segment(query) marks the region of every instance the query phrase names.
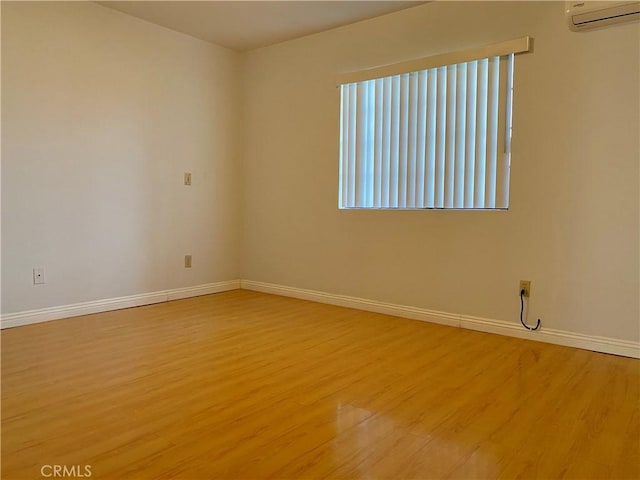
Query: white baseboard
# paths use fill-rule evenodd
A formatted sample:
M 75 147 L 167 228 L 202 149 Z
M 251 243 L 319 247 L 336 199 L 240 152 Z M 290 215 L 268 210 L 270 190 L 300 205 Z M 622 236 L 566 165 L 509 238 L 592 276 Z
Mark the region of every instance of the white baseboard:
M 593 336 L 559 330 L 543 328 L 539 331 L 532 332 L 525 330 L 515 323 L 387 303 L 359 298 L 248 280 L 232 280 L 189 287 L 115 298 L 6 314 L 0 317 L 0 329 L 8 328 L 54 320 L 169 301 L 232 290 L 240 288 L 351 308 L 456 327 L 561 345 L 640 359 L 640 343 L 605 337 Z
M 517 324 L 499 320 L 487 319 L 465 315 L 424 309 L 381 302 L 359 298 L 254 281 L 242 280 L 240 288 L 296 298 L 401 317 L 441 324 L 484 332 L 579 348 L 598 352 L 618 355 L 635 358 L 640 358 L 640 343 L 605 337 L 592 336 L 565 331 L 544 328 L 538 331 L 527 331 Z
M 190 287 L 166 290 L 155 292 L 87 302 L 20 312 L 1 315 L 0 320 L 0 329 L 8 328 L 77 316 L 152 304 L 232 290 L 239 289 L 241 284 L 240 280 L 231 280 Z

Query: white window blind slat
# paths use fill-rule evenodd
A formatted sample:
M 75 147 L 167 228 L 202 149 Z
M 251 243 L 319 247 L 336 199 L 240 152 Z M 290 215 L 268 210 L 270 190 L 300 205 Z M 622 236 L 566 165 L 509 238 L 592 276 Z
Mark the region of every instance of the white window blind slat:
M 456 134 L 455 141 L 456 145 L 454 191 L 454 208 L 464 208 L 464 192 L 466 141 L 466 122 L 467 78 L 467 64 L 461 64 L 458 66 L 457 77 L 456 100 Z
M 357 85 L 352 83 L 349 87 L 349 116 L 350 118 L 348 123 L 349 129 L 349 143 L 348 178 L 349 178 L 348 185 L 349 189 L 348 198 L 348 205 L 355 208 L 356 204 L 355 196 L 357 179 L 355 167 L 356 163 L 357 147 L 356 143 L 357 121 Z
M 477 61 L 467 63 L 467 100 L 466 117 L 467 133 L 465 141 L 466 150 L 465 153 L 465 191 L 464 208 L 473 208 L 475 196 L 475 182 L 476 132 L 477 104 Z
M 409 208 L 416 208 L 416 183 L 417 161 L 417 149 L 418 105 L 420 101 L 418 93 L 418 73 L 409 75 L 409 101 L 408 132 L 407 187 L 407 195 L 406 206 Z
M 391 157 L 390 195 L 389 207 L 398 207 L 398 192 L 399 170 L 399 157 L 400 135 L 400 100 L 401 96 L 400 91 L 400 76 L 395 76 L 392 82 L 392 134 Z
M 383 123 L 384 119 L 383 86 L 383 80 L 378 78 L 375 82 L 375 106 L 376 110 L 375 115 L 375 151 L 374 174 L 374 197 L 373 201 L 375 207 L 382 207 L 382 178 L 383 174 L 382 170 L 383 156 Z
M 427 138 L 426 134 L 427 116 L 427 71 L 422 71 L 418 73 L 418 100 L 416 136 L 417 134 L 416 158 L 415 193 L 416 197 L 415 206 L 418 208 L 425 208 L 425 166 L 426 142 Z
M 367 163 L 369 159 L 368 144 L 368 127 L 370 119 L 368 105 L 368 88 L 369 82 L 363 82 L 359 87 L 358 95 L 359 105 L 362 113 L 359 119 L 359 140 L 358 144 L 360 148 L 359 157 L 356 163 L 356 167 L 357 175 L 362 179 L 357 186 L 357 203 L 363 205 L 367 204 L 366 191 L 368 186 L 367 169 Z
M 506 204 L 507 200 L 505 197 L 505 189 L 507 185 L 503 179 L 508 178 L 508 167 L 506 129 L 507 115 L 506 108 L 500 108 L 500 98 L 506 106 L 508 93 L 507 89 L 509 56 L 504 56 L 499 59 L 498 102 L 498 110 L 497 114 L 498 120 L 498 125 L 496 143 L 495 201 L 494 208 L 499 208 L 500 205 Z
M 444 207 L 445 183 L 445 175 L 446 145 L 446 122 L 447 88 L 447 81 L 446 77 L 447 71 L 446 67 L 440 67 L 437 71 L 437 95 L 436 142 L 435 186 L 435 207 L 440 208 Z
M 508 208 L 511 135 L 512 130 L 513 54 L 493 57 L 345 85 L 341 85 L 340 154 L 340 208 Z
M 504 138 L 504 146 L 503 169 L 501 176 L 502 180 L 503 188 L 501 199 L 499 206 L 504 207 L 508 206 L 509 201 L 510 185 L 509 179 L 510 177 L 511 155 L 512 121 L 513 93 L 513 81 L 514 59 L 514 54 L 506 56 L 504 63 L 504 67 L 506 75 L 505 93 L 506 97 L 505 119 Z
M 366 90 L 366 82 L 357 84 L 356 99 L 357 106 L 356 131 L 356 147 L 355 168 L 354 173 L 356 177 L 355 188 L 355 206 L 360 206 L 364 205 L 362 192 L 366 179 L 363 170 L 363 165 L 365 161 L 366 149 L 364 134 L 366 127 L 367 120 L 366 101 L 364 101 Z
M 400 109 L 401 113 L 400 117 L 400 147 L 399 170 L 399 180 L 398 207 L 402 208 L 406 208 L 407 194 L 408 158 L 408 138 L 409 116 L 409 74 L 403 74 L 401 77 L 401 105 Z
M 366 159 L 364 169 L 365 180 L 364 197 L 364 203 L 367 205 L 373 205 L 374 181 L 374 166 L 375 144 L 375 116 L 376 112 L 375 99 L 375 81 L 368 81 L 366 91 L 366 101 L 367 119 L 365 139 L 366 139 Z
M 435 208 L 436 172 L 436 149 L 437 131 L 436 127 L 437 123 L 437 71 L 430 69 L 427 73 L 428 80 L 427 87 L 427 136 L 426 134 L 427 156 L 426 163 L 427 165 L 425 203 L 425 208 Z
M 392 99 L 391 84 L 392 80 L 389 76 L 388 78 L 383 79 L 383 125 L 382 129 L 383 135 L 382 143 L 383 155 L 382 184 L 381 201 L 381 206 L 388 206 L 390 203 L 390 189 L 391 161 L 391 115 L 392 111 L 391 104 Z
M 498 97 L 499 91 L 500 57 L 492 57 L 488 63 L 488 75 L 487 126 L 487 158 L 486 177 L 485 208 L 495 208 L 496 190 L 497 154 L 498 124 Z
M 444 168 L 445 172 L 444 191 L 444 208 L 454 208 L 454 187 L 455 171 L 456 149 L 456 118 L 457 108 L 456 104 L 457 88 L 457 65 L 447 66 L 447 88 L 446 119 L 446 136 L 445 159 Z
M 476 120 L 476 151 L 475 180 L 474 178 L 475 189 L 474 208 L 484 208 L 486 159 L 487 133 L 487 102 L 488 70 L 488 62 L 486 59 L 478 61 L 477 99 Z
M 340 156 L 339 193 L 339 207 L 345 204 L 345 198 L 348 191 L 346 184 L 347 179 L 343 173 L 348 171 L 343 164 L 348 160 L 348 136 L 345 137 L 345 132 L 348 131 L 348 115 L 341 115 L 340 122 L 340 145 L 341 149 Z M 349 102 L 345 99 L 348 95 L 348 87 L 342 86 L 340 88 L 340 101 L 341 105 Z

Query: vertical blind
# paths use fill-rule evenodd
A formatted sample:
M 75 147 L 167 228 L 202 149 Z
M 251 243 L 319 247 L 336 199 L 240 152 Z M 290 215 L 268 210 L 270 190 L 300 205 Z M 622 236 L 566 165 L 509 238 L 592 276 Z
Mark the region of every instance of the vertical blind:
M 340 164 L 339 207 L 344 208 L 399 208 L 504 209 L 508 207 L 514 54 L 509 54 L 341 85 Z

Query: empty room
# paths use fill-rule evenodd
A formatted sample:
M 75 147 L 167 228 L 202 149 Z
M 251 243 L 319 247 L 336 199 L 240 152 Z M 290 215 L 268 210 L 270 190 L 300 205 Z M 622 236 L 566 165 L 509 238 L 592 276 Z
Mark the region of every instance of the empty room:
M 640 479 L 640 2 L 488 1 L 362 1 L 133 1 L 1 1 L 1 479 L 10 480 L 53 478 L 150 479 Z

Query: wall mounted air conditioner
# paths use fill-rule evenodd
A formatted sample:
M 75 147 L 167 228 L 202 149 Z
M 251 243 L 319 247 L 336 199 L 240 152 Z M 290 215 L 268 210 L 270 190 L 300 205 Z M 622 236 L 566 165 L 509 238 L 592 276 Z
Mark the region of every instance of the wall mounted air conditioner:
M 640 19 L 640 1 L 589 1 L 579 2 L 574 0 L 566 2 L 566 17 L 570 29 L 574 31 L 581 31 L 624 22 L 632 21 Z

